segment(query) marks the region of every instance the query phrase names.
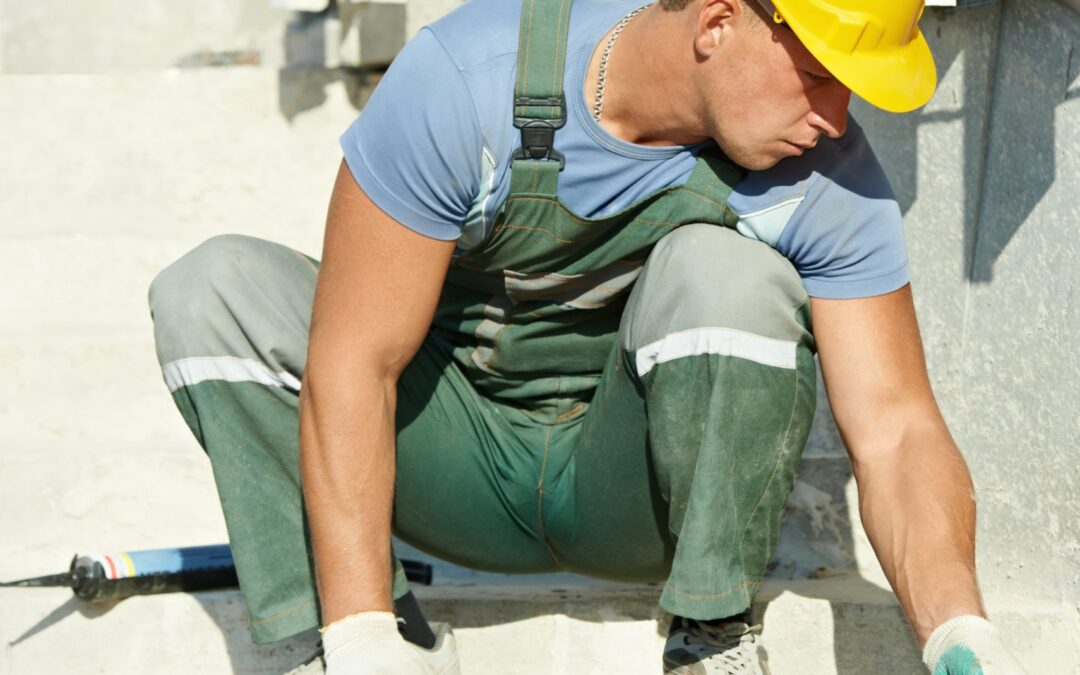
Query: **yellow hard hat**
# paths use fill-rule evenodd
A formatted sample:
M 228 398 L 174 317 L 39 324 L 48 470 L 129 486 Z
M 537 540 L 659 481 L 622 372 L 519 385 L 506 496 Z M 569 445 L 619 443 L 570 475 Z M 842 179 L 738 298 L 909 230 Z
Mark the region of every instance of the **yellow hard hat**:
M 871 104 L 890 112 L 906 112 L 926 104 L 933 95 L 938 80 L 932 53 L 918 25 L 926 0 L 758 0 L 777 22 L 787 23 L 802 43 L 834 77 Z

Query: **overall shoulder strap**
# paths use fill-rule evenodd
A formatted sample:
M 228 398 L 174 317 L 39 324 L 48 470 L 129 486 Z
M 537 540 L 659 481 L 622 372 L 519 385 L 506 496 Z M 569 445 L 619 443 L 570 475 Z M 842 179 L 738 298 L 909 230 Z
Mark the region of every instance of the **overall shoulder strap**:
M 557 187 L 558 172 L 565 164 L 565 158 L 553 148 L 554 133 L 566 123 L 566 106 L 563 88 L 566 49 L 572 0 L 523 0 L 520 28 L 516 81 L 514 95 L 514 126 L 521 130 L 521 147 L 513 153 L 511 195 L 517 186 L 531 186 L 533 192 L 554 195 Z
M 733 189 L 746 173 L 744 169 L 735 164 L 717 149 L 709 149 L 701 152 L 694 169 L 682 189 L 698 194 L 717 204 L 723 204 L 723 224 L 733 227 L 739 218 L 726 203 Z

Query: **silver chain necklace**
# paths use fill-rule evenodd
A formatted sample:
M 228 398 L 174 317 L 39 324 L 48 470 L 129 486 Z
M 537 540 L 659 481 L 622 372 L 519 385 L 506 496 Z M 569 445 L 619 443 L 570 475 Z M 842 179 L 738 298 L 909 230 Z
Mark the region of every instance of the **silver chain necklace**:
M 595 121 L 599 123 L 601 118 L 603 105 L 607 65 L 614 45 L 621 32 L 632 19 L 651 5 L 646 5 L 630 12 L 617 24 L 606 44 L 602 53 L 599 68 L 597 86 L 594 99 L 594 104 L 592 113 Z

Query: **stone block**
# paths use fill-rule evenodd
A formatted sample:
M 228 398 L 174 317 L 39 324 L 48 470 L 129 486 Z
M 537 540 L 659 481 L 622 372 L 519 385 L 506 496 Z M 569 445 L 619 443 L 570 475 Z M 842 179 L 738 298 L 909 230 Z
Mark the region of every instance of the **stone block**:
M 357 39 L 357 64 L 361 66 L 384 66 L 389 64 L 415 32 L 408 29 L 407 13 L 415 8 L 399 2 L 364 2 L 358 4 L 352 20 Z
M 8 2 L 0 4 L 0 44 L 3 48 L 2 74 L 43 74 L 128 72 L 166 69 L 184 62 L 194 63 L 207 54 L 233 52 L 256 54 L 260 63 L 278 62 L 286 11 L 272 7 L 267 0 L 238 0 L 222 3 L 192 3 L 181 0 L 148 0 L 134 4 L 120 0 L 90 0 L 74 3 L 57 0 L 43 0 L 34 3 Z
M 416 31 L 459 5 L 462 0 L 342 0 L 332 6 L 327 0 L 280 2 L 245 0 L 213 4 L 186 3 L 179 0 L 148 0 L 135 6 L 116 0 L 92 0 L 75 4 L 52 0 L 33 3 L 0 3 L 0 74 L 76 74 L 154 71 L 176 67 L 188 68 L 235 65 L 258 65 L 276 67 L 316 66 L 323 67 L 386 65 Z
M 407 0 L 407 34 L 411 37 L 422 27 L 436 20 L 451 11 L 456 7 L 462 4 L 465 0 Z

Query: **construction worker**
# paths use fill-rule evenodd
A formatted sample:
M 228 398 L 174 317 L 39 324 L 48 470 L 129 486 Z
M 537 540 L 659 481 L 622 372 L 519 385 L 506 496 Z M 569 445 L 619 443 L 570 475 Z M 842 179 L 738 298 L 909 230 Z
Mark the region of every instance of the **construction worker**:
M 768 673 L 766 650 L 748 612 L 776 544 L 779 522 L 814 415 L 817 352 L 834 414 L 852 460 L 865 529 L 935 674 L 1021 672 L 986 618 L 974 571 L 974 505 L 971 478 L 931 393 L 912 301 L 899 210 L 864 134 L 846 112 L 852 91 L 887 111 L 908 111 L 927 103 L 937 83 L 933 60 L 918 26 L 923 0 L 660 0 L 658 4 L 588 0 L 474 0 L 424 30 L 405 47 L 342 142 L 345 157 L 330 204 L 321 263 L 279 245 L 238 235 L 212 238 L 161 273 L 150 289 L 158 352 L 174 400 L 211 459 L 255 639 L 265 643 L 322 625 L 326 671 L 335 674 L 459 672 L 452 632 L 429 629 L 391 552 L 391 533 L 454 563 L 501 572 L 570 571 L 614 580 L 666 582 L 659 604 L 675 617 L 661 662 L 668 673 Z

